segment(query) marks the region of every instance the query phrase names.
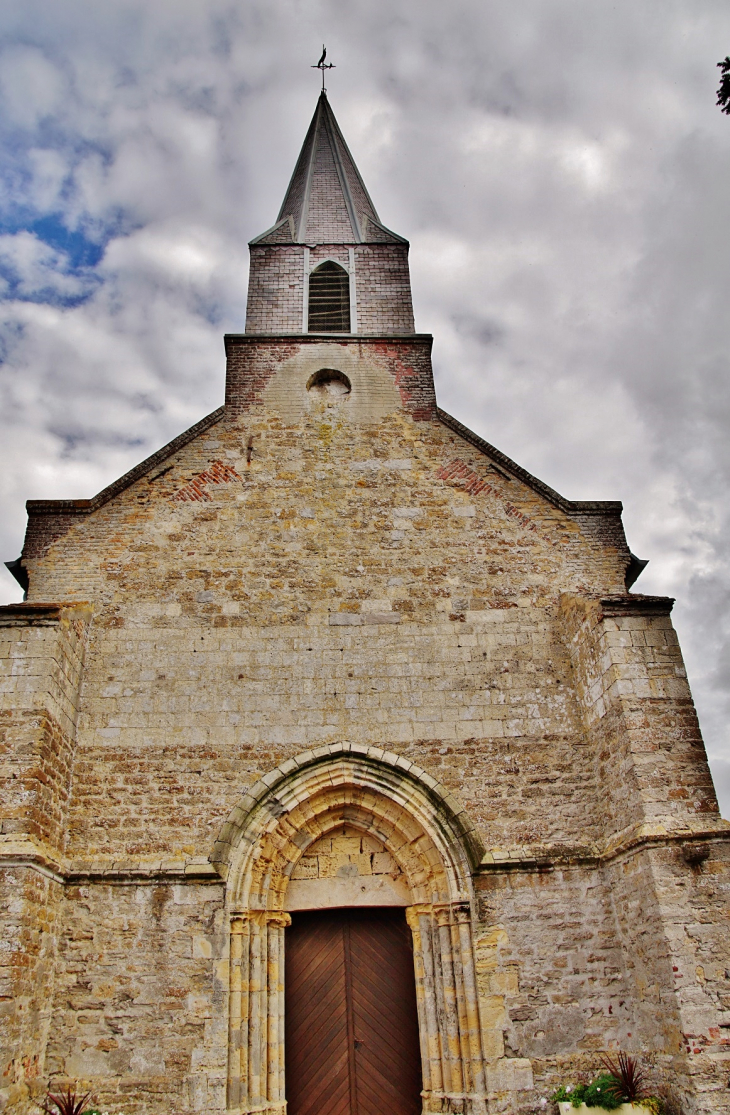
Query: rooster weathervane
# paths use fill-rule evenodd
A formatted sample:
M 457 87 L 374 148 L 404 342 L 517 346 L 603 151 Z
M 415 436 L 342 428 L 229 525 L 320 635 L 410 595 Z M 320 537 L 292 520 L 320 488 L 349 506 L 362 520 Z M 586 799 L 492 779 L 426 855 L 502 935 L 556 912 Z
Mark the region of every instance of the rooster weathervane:
M 325 71 L 329 69 L 336 68 L 334 65 L 325 61 L 327 53 L 325 45 L 323 44 L 321 57 L 316 65 L 311 66 L 311 68 L 316 68 L 320 70 L 322 74 L 322 92 L 326 94 L 325 81 Z

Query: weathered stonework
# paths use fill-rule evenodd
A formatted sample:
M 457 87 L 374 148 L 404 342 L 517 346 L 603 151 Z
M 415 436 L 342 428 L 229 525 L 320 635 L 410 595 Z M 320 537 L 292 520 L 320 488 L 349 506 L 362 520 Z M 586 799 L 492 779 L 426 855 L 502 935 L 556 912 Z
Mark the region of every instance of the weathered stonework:
M 2 1104 L 23 1115 L 47 1078 L 80 1080 L 95 1090 L 103 1107 L 143 1113 L 284 1110 L 283 959 L 291 910 L 367 903 L 404 905 L 412 931 L 426 1111 L 532 1112 L 564 1073 L 594 1069 L 603 1049 L 651 1050 L 658 1080 L 689 1115 L 729 1111 L 730 995 L 728 922 L 729 826 L 720 818 L 667 601 L 626 591 L 631 562 L 617 503 L 568 502 L 436 407 L 428 338 L 406 329 L 411 293 L 393 308 L 403 331 L 374 314 L 362 336 L 307 335 L 271 287 L 272 326 L 227 338 L 226 405 L 90 501 L 32 501 L 23 563 L 29 577 L 28 601 L 0 610 L 2 665 L 0 800 Z M 306 157 L 290 186 L 289 207 L 260 250 L 285 268 L 303 257 Z M 365 241 L 381 227 L 342 160 L 361 217 L 336 217 L 353 249 L 380 258 Z M 336 374 L 338 392 L 315 389 Z
M 396 905 L 408 907 L 411 897 L 407 878 L 398 862 L 379 838 L 364 833 L 350 824 L 343 823 L 342 829 L 322 837 L 309 847 L 297 861 L 290 875 L 285 898 L 286 910 L 322 909 L 368 905 Z

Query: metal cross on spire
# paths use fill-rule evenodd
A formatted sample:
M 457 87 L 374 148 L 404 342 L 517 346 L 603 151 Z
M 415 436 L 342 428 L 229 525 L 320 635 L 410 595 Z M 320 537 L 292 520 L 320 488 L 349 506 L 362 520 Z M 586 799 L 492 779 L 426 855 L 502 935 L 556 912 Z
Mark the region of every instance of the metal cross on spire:
M 316 68 L 322 71 L 322 92 L 326 94 L 325 81 L 325 70 L 336 68 L 334 65 L 325 61 L 327 53 L 325 45 L 323 44 L 321 57 L 316 65 L 311 66 L 311 68 Z

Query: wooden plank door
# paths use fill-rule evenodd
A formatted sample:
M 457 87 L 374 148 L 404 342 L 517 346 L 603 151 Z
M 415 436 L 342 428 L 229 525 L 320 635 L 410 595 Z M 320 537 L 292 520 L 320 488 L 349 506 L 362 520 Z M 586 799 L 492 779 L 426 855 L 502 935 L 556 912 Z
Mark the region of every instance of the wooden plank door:
M 362 908 L 295 913 L 286 934 L 285 953 L 286 1094 L 289 1115 L 419 1115 L 421 1108 L 421 1069 L 411 935 L 402 908 Z
M 289 1115 L 340 1115 L 350 1110 L 350 1064 L 344 943 L 342 925 L 338 919 L 315 912 L 292 914 L 292 926 L 285 932 L 285 1092 Z
M 412 933 L 406 922 L 404 910 L 399 908 L 350 909 L 346 937 L 346 958 L 349 944 L 349 968 L 351 975 L 357 1105 L 351 1115 L 420 1115 L 422 1075 L 416 1001 Z

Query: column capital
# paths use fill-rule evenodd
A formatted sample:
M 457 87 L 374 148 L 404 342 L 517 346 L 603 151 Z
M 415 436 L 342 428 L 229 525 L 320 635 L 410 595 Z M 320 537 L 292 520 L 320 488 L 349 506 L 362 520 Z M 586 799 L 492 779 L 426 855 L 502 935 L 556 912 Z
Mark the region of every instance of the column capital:
M 252 924 L 260 926 L 268 925 L 279 926 L 285 928 L 291 925 L 291 916 L 288 912 L 279 910 L 250 910 L 232 911 L 230 917 L 231 933 L 242 933 L 246 924 Z
M 426 903 L 412 905 L 405 908 L 406 919 L 409 926 L 413 929 L 420 929 L 419 918 L 423 916 L 432 916 L 433 912 L 432 904 Z
M 418 926 L 418 919 L 422 916 L 433 917 L 439 925 L 445 925 L 471 923 L 471 907 L 469 901 L 460 900 L 455 902 L 435 903 L 421 903 L 406 907 L 406 918 L 409 925 L 413 928 Z
M 471 914 L 470 903 L 463 901 L 448 903 L 439 903 L 433 905 L 433 913 L 439 926 L 445 926 L 455 924 L 470 923 L 471 919 Z
M 290 926 L 292 921 L 291 916 L 288 912 L 282 911 L 266 911 L 265 918 L 267 924 L 277 927 L 286 928 Z

